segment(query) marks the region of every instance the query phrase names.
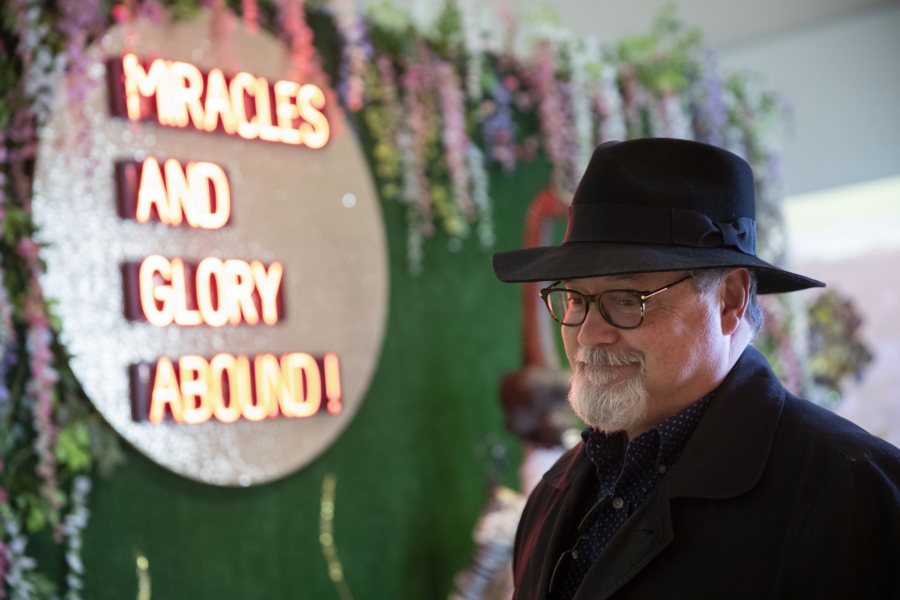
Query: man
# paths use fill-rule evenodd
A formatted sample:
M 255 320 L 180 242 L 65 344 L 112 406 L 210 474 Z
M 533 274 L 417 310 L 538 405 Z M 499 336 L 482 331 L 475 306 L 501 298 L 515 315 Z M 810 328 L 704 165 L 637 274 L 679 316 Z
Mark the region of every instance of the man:
M 565 349 L 573 371 L 570 404 L 588 426 L 580 443 L 550 469 L 529 499 L 517 532 L 513 567 L 517 598 L 754 598 L 900 598 L 900 451 L 847 421 L 786 391 L 750 342 L 763 321 L 755 294 L 787 292 L 825 284 L 778 268 L 755 257 L 754 185 L 751 169 L 741 158 L 715 147 L 684 140 L 644 139 L 598 146 L 574 196 L 563 245 L 500 253 L 493 258 L 496 275 L 506 282 L 554 281 L 541 292 L 553 318 L 560 322 Z

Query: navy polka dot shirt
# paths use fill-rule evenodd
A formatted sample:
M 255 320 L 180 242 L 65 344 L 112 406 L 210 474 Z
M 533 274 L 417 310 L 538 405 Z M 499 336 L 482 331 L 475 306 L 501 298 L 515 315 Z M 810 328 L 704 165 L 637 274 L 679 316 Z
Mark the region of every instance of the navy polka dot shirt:
M 554 578 L 553 599 L 567 600 L 573 597 L 590 567 L 625 521 L 645 499 L 672 466 L 703 414 L 711 399 L 708 395 L 626 444 L 625 434 L 621 432 L 607 435 L 591 428 L 585 429 L 582 434 L 586 454 L 595 467 L 598 478 L 591 507 L 579 528 L 580 535 L 573 546 L 562 559 Z

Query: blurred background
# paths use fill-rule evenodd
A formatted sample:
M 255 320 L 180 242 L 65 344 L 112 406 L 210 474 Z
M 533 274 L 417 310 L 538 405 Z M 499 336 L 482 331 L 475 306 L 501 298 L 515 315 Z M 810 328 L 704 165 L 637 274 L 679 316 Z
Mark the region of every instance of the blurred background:
M 572 420 L 561 414 L 567 380 L 547 317 L 540 321 L 520 286 L 498 284 L 489 265 L 491 252 L 561 237 L 560 206 L 594 144 L 608 138 L 675 135 L 713 141 L 745 154 L 757 170 L 766 251 L 791 269 L 829 283 L 827 294 L 812 289 L 766 305 L 769 326 L 759 342 L 787 384 L 895 444 L 900 444 L 900 113 L 900 2 L 867 0 L 756 0 L 611 1 L 433 0 L 346 0 L 268 1 L 130 0 L 119 3 L 4 1 L 0 65 L 0 178 L 4 293 L 0 295 L 0 451 L 0 590 L 35 598 L 148 599 L 358 598 L 363 599 L 501 598 L 522 494 L 566 443 Z M 231 42 L 263 36 L 283 49 L 282 66 L 318 58 L 348 121 L 336 136 L 356 136 L 377 189 L 368 197 L 387 262 L 384 336 L 358 410 L 337 438 L 300 469 L 256 486 L 224 488 L 178 476 L 124 441 L 92 407 L 64 342 L 78 322 L 62 320 L 41 286 L 48 249 L 47 223 L 71 233 L 83 223 L 33 220 L 35 157 L 48 111 L 57 110 L 72 134 L 44 152 L 92 179 L 90 147 L 109 143 L 100 127 L 117 120 L 102 111 L 78 113 L 78 105 L 104 77 L 103 63 L 87 57 L 85 45 L 105 48 L 105 32 L 117 26 L 127 42 L 136 23 L 168 33 L 200 15 L 206 33 L 177 59 L 199 62 L 212 48 L 248 71 Z M 251 158 L 280 173 L 311 165 L 343 186 L 343 162 L 269 148 L 279 159 L 263 159 L 252 142 L 211 136 L 237 186 L 262 182 Z M 207 134 L 162 131 L 142 122 L 125 133 L 136 156 L 167 136 L 176 143 Z M 278 226 L 285 212 L 266 204 L 267 194 L 238 193 L 236 203 Z M 118 223 L 111 200 L 60 180 L 64 196 L 95 203 L 108 223 Z M 305 199 L 352 211 L 358 197 L 303 189 Z M 337 250 L 313 235 L 290 241 L 308 257 Z M 356 312 L 316 326 L 354 333 Z M 113 297 L 103 318 L 125 327 L 121 304 Z M 579 103 L 576 84 L 588 84 L 594 104 Z M 367 296 L 348 284 L 341 297 L 365 303 Z M 241 334 L 267 345 L 266 329 Z M 94 290 L 87 275 L 76 283 L 86 295 Z M 273 52 L 256 50 L 253 60 L 271 60 Z M 204 251 L 209 239 L 184 235 Z M 174 47 L 163 44 L 152 55 L 166 56 Z M 300 327 L 289 315 L 280 331 Z M 281 189 L 285 203 L 299 193 Z

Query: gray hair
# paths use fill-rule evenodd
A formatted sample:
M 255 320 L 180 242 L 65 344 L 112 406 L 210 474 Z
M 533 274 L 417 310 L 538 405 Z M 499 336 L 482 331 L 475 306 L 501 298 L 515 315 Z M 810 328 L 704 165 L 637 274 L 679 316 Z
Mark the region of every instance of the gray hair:
M 704 293 L 709 292 L 715 289 L 732 269 L 730 268 L 716 268 L 712 269 L 697 270 L 691 272 L 693 285 L 699 292 Z M 762 327 L 764 322 L 764 314 L 758 302 L 757 295 L 757 278 L 755 272 L 750 268 L 750 276 L 749 299 L 747 310 L 746 317 L 752 328 L 754 334 L 758 333 Z

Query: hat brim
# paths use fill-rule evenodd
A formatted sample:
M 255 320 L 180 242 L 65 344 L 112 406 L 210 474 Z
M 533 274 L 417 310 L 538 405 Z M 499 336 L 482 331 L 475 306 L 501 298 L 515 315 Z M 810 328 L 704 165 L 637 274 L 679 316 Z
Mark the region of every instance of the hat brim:
M 702 248 L 667 245 L 653 245 L 599 242 L 567 242 L 560 246 L 531 248 L 498 253 L 493 256 L 493 267 L 496 275 L 501 281 L 513 283 L 578 279 L 590 277 L 666 271 L 742 267 L 751 268 L 757 274 L 757 293 L 762 294 L 791 292 L 814 287 L 825 287 L 823 282 L 781 269 L 751 255 L 725 248 Z

